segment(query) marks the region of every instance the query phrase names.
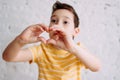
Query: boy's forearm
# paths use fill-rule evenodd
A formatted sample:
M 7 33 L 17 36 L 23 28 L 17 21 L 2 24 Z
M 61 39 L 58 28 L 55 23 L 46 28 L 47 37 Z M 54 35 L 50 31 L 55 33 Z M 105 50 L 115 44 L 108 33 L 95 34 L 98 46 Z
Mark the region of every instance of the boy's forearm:
M 89 53 L 90 52 L 85 49 L 79 46 L 75 45 L 75 47 L 74 45 L 70 51 L 72 53 L 77 56 L 82 63 L 88 68 L 92 71 L 98 71 L 99 70 L 101 65 L 100 62 L 96 57 Z
M 3 54 L 3 59 L 7 61 L 11 61 L 17 54 L 20 50 L 25 44 L 22 43 L 19 37 L 16 37 L 7 47 L 4 51 Z

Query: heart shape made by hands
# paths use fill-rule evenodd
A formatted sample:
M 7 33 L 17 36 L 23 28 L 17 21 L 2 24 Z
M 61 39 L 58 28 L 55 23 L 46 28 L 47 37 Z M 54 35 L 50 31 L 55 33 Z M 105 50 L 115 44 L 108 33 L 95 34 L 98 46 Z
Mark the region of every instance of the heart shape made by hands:
M 56 42 L 57 39 L 58 41 L 58 35 L 57 34 L 59 33 L 55 32 L 52 32 L 50 28 L 47 28 L 50 30 L 44 30 L 40 35 L 40 41 L 45 44 L 55 44 Z M 49 35 L 49 36 L 48 37 L 48 35 Z M 50 37 L 51 36 L 53 37 Z

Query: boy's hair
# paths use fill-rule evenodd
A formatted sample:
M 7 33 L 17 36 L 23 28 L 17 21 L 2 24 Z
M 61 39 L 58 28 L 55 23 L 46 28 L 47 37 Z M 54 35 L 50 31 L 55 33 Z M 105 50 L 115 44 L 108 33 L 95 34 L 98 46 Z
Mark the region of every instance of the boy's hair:
M 65 9 L 68 10 L 73 13 L 74 17 L 74 25 L 76 29 L 79 25 L 79 18 L 76 12 L 72 6 L 65 3 L 62 3 L 58 1 L 56 1 L 53 6 L 53 9 L 52 14 L 57 10 L 61 9 Z

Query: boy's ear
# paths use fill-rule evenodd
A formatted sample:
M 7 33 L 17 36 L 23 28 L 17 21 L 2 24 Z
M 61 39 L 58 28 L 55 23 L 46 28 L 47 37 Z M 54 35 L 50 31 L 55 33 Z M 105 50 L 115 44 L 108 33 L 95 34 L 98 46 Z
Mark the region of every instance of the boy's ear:
M 74 31 L 74 36 L 78 35 L 80 31 L 80 29 L 79 28 L 75 28 Z

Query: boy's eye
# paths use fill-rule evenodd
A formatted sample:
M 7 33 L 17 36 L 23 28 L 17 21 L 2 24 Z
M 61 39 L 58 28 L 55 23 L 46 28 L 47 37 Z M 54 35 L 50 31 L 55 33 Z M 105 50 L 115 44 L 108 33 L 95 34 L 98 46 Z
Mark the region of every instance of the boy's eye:
M 68 22 L 66 21 L 64 21 L 64 24 L 68 24 Z
M 51 22 L 55 23 L 57 21 L 54 19 L 52 19 Z

